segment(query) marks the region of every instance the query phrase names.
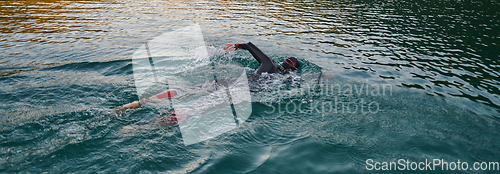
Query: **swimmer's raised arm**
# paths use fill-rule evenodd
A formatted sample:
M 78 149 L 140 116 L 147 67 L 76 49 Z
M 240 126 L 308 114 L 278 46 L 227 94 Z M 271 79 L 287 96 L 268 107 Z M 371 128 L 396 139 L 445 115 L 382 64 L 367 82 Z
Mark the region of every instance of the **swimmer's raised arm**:
M 249 42 L 248 43 L 228 44 L 227 43 L 224 47 L 225 50 L 233 51 L 237 49 L 244 49 L 249 51 L 252 55 L 260 64 L 259 68 L 256 71 L 257 74 L 260 74 L 264 72 L 271 73 L 276 73 L 277 71 L 277 67 L 271 59 L 266 55 L 257 47 L 253 44 L 253 43 Z
M 258 48 L 252 43 L 250 42 L 246 43 L 231 44 L 227 44 L 224 46 L 224 50 L 235 51 L 233 50 L 242 49 L 248 50 L 259 63 L 262 63 L 263 59 L 265 61 L 269 60 L 272 63 L 271 59 L 266 55 Z

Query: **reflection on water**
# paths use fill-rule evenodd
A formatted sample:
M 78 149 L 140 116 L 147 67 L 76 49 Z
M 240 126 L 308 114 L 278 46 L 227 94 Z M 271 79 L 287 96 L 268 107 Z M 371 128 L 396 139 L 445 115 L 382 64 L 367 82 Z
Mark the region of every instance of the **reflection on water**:
M 0 171 L 39 173 L 39 168 L 57 172 L 94 171 L 167 171 L 235 172 L 268 171 L 295 172 L 313 168 L 319 173 L 337 172 L 364 173 L 364 160 L 370 157 L 391 160 L 406 157 L 417 160 L 427 157 L 448 158 L 444 160 L 466 159 L 470 162 L 496 160 L 499 153 L 494 145 L 499 143 L 497 132 L 500 106 L 500 33 L 499 2 L 474 0 L 460 1 L 425 1 L 417 0 L 387 1 L 371 0 L 312 2 L 259 1 L 251 2 L 203 1 L 86 1 L 24 0 L 20 1 L 0 1 L 0 12 Z M 148 108 L 128 113 L 131 118 L 111 119 L 97 112 L 104 108 L 110 108 L 137 100 L 137 94 L 133 80 L 130 59 L 134 51 L 146 41 L 195 22 L 200 23 L 206 45 L 217 47 L 229 43 L 252 41 L 271 57 L 279 59 L 289 56 L 302 58 L 321 67 L 323 71 L 335 74 L 331 85 L 359 82 L 375 85 L 394 85 L 395 95 L 368 98 L 380 104 L 380 113 L 372 115 L 368 114 L 264 114 L 269 108 L 256 102 L 245 129 L 238 130 L 213 141 L 187 148 L 183 146 L 177 131 L 164 130 L 148 133 L 141 137 L 119 137 L 115 133 L 120 127 L 143 122 L 156 115 L 155 110 Z M 293 104 L 327 102 L 332 102 L 332 96 L 317 96 L 304 100 L 285 101 Z M 232 59 L 242 64 L 252 64 L 249 54 L 239 53 Z M 292 160 L 316 162 L 301 167 L 288 165 Z M 61 167 L 58 171 L 50 170 L 47 166 Z M 354 96 L 345 100 L 360 100 Z M 82 154 L 75 156 L 73 150 Z
M 1 7 L 0 30 L 3 34 L 2 41 L 15 42 L 37 42 L 60 43 L 64 43 L 81 39 L 92 39 L 97 36 L 92 33 L 105 31 L 110 20 L 115 20 L 110 16 L 102 16 L 114 5 L 110 2 L 88 1 L 63 1 L 55 0 L 45 1 L 28 0 L 24 1 L 4 1 L 0 2 Z M 32 37 L 16 37 L 16 33 L 33 33 Z M 9 37 L 5 37 L 7 33 L 10 33 Z M 51 33 L 59 33 L 57 34 L 49 34 Z M 61 35 L 62 32 L 66 35 Z

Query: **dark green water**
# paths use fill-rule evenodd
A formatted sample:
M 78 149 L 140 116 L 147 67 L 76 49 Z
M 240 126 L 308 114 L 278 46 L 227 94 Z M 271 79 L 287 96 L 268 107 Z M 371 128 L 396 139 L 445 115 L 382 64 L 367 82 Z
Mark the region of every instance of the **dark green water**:
M 360 173 L 375 172 L 368 170 L 367 159 L 382 162 L 396 162 L 401 159 L 416 162 L 438 159 L 450 162 L 467 162 L 470 170 L 475 162 L 500 162 L 500 77 L 500 31 L 499 2 L 490 0 L 476 1 L 380 1 L 372 0 L 313 2 L 205 2 L 117 1 L 4 1 L 0 2 L 0 173 L 75 173 L 158 173 Z M 251 41 L 278 62 L 288 56 L 295 56 L 318 66 L 324 74 L 332 74 L 321 82 L 321 92 L 296 95 L 281 95 L 253 94 L 252 114 L 243 126 L 208 141 L 184 147 L 179 129 L 159 129 L 125 137 L 118 131 L 125 126 L 150 122 L 158 112 L 150 106 L 125 113 L 126 117 L 115 118 L 104 111 L 138 99 L 130 60 L 134 51 L 147 40 L 196 22 L 201 25 L 205 42 L 213 50 L 219 50 L 224 44 Z M 233 55 L 233 60 L 251 68 L 257 68 L 250 54 L 242 51 Z M 499 171 L 444 171 L 437 167 L 435 172 L 494 173 Z M 293 107 L 302 104 L 303 113 Z M 305 71 L 314 71 L 313 65 Z

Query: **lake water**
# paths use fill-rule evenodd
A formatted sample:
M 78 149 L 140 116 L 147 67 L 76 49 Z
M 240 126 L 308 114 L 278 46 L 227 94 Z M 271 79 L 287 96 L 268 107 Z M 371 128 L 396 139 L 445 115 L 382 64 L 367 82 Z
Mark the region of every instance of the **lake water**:
M 371 0 L 312 2 L 287 2 L 269 1 L 257 2 L 195 1 L 177 2 L 117 0 L 111 1 L 0 1 L 0 173 L 158 173 L 364 173 L 375 170 L 374 162 L 421 162 L 437 160 L 450 163 L 463 162 L 468 163 L 468 171 L 437 166 L 433 172 L 499 172 L 495 166 L 486 171 L 474 171 L 474 162 L 500 162 L 500 18 L 500 3 L 492 0 L 448 1 L 385 1 Z M 131 60 L 133 53 L 144 43 L 156 37 L 194 23 L 199 24 L 212 58 L 228 59 L 220 54 L 223 44 L 251 41 L 277 62 L 281 62 L 285 57 L 294 56 L 309 64 L 303 71 L 321 71 L 325 76 L 318 85 L 320 91 L 285 96 L 282 90 L 272 94 L 252 93 L 252 113 L 242 126 L 209 140 L 186 146 L 178 127 L 156 129 L 125 136 L 120 131 L 123 127 L 148 123 L 158 114 L 158 110 L 150 106 L 126 112 L 121 118 L 107 113 L 108 109 L 138 100 Z M 247 51 L 237 51 L 228 60 L 241 64 L 248 69 L 255 69 L 258 65 Z M 408 168 L 402 171 L 392 168 L 393 172 L 407 172 Z

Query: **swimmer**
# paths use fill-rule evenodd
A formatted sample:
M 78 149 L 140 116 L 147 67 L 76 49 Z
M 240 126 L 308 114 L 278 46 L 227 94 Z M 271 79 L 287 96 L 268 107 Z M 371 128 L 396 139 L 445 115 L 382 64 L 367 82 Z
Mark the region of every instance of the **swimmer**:
M 260 64 L 254 74 L 259 75 L 265 72 L 270 74 L 275 73 L 286 74 L 292 71 L 298 70 L 300 68 L 300 64 L 298 60 L 294 57 L 289 57 L 285 59 L 281 66 L 276 66 L 273 61 L 251 42 L 246 43 L 226 44 L 222 49 L 229 51 L 234 51 L 238 49 L 244 49 L 249 51 L 253 56 Z M 123 113 L 125 110 L 137 108 L 148 101 L 160 99 L 171 98 L 177 95 L 177 92 L 174 90 L 167 90 L 153 96 L 136 101 L 116 108 L 115 111 L 118 113 Z
M 272 73 L 287 74 L 300 68 L 300 62 L 294 57 L 289 57 L 285 59 L 281 66 L 276 66 L 274 62 L 258 48 L 253 43 L 249 42 L 247 43 L 227 44 L 222 48 L 227 51 L 234 51 L 240 49 L 248 50 L 259 63 L 260 65 L 255 71 L 254 77 L 259 76 L 263 73 L 274 74 Z M 183 123 L 190 117 L 186 114 L 180 113 L 174 112 L 168 112 L 168 114 L 159 114 L 152 123 L 136 127 L 127 126 L 122 129 L 123 134 L 135 129 L 143 130 L 166 126 L 175 126 Z M 179 90 L 167 90 L 152 96 L 140 100 L 132 102 L 119 107 L 115 108 L 116 113 L 121 114 L 127 110 L 141 107 L 145 103 L 155 100 L 164 99 L 171 99 L 178 95 Z M 210 91 L 214 91 L 217 89 L 216 85 L 221 85 L 225 86 L 228 82 L 222 80 L 214 82 L 208 82 L 204 84 L 196 86 L 191 89 L 183 89 L 182 93 L 195 93 L 201 89 Z

